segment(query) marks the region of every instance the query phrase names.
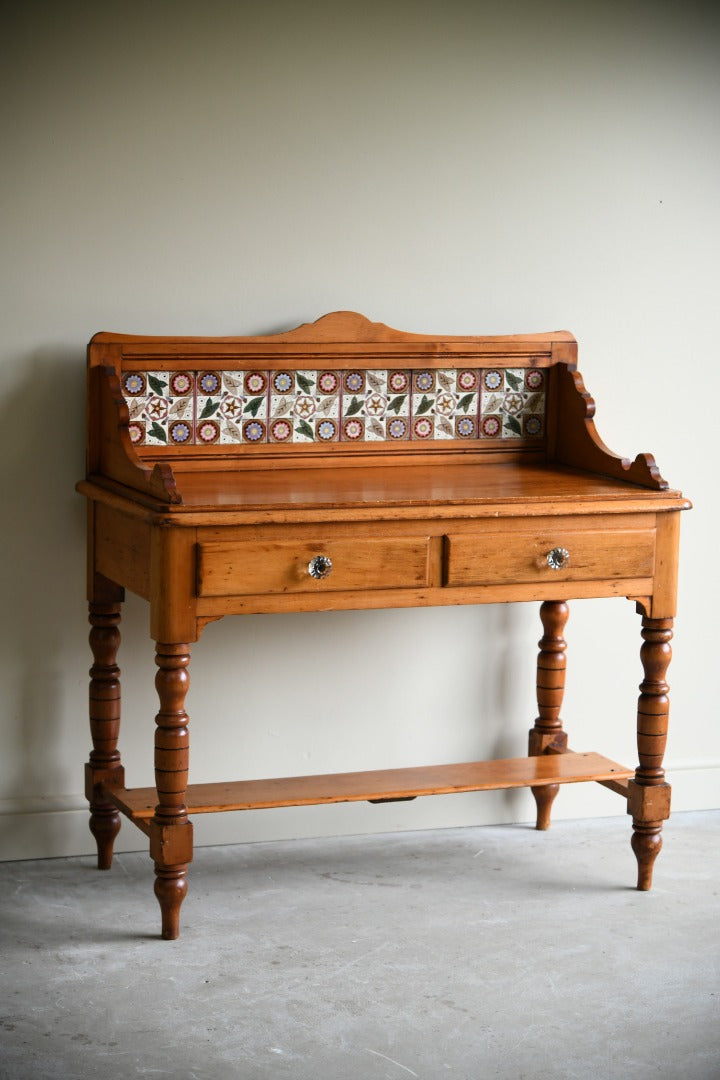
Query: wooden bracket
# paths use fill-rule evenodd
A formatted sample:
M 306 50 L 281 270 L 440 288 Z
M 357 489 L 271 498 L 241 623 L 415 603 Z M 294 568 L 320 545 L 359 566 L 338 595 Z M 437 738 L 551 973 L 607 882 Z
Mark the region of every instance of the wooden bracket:
M 122 484 L 150 495 L 163 502 L 171 504 L 182 504 L 182 498 L 177 489 L 173 470 L 168 463 L 156 463 L 153 468 L 143 465 L 135 452 L 129 433 L 129 413 L 115 368 L 105 363 L 89 369 L 89 392 L 92 410 L 97 413 L 100 445 L 88 456 L 91 461 L 97 458 L 101 474 Z
M 555 458 L 559 463 L 618 479 L 656 490 L 667 490 L 669 485 L 663 478 L 651 454 L 639 454 L 632 462 L 611 452 L 601 439 L 594 425 L 595 401 L 586 390 L 581 376 L 573 364 L 558 364 L 556 369 L 557 389 L 557 401 L 555 417 Z

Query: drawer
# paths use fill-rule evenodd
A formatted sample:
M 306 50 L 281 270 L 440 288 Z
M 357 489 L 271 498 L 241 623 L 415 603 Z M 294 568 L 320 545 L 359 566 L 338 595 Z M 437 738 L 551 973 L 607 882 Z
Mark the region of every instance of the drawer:
M 407 588 L 428 586 L 430 537 L 366 538 L 319 538 L 280 540 L 258 540 L 200 543 L 198 562 L 198 596 L 203 597 Z M 329 559 L 332 565 L 327 576 L 316 578 L 311 575 L 309 565 L 317 556 Z
M 446 537 L 444 583 L 448 586 L 517 583 L 536 583 L 540 581 L 565 581 L 611 579 L 628 579 L 652 576 L 654 567 L 655 532 L 651 530 L 561 531 L 557 533 L 520 533 L 466 534 Z M 560 555 L 561 566 L 554 570 L 548 563 L 548 553 L 556 549 L 567 552 L 567 559 Z

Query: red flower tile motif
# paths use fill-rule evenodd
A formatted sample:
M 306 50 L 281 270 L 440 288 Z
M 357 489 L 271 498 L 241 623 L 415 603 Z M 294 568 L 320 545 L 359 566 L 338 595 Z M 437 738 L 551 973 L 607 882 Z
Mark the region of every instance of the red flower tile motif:
M 413 432 L 414 438 L 421 439 L 428 439 L 432 437 L 434 432 L 434 424 L 432 419 L 426 415 L 415 419 L 413 426 Z
M 317 379 L 317 386 L 320 393 L 327 395 L 335 394 L 339 391 L 340 379 L 339 373 L 328 371 L 320 372 Z
M 355 442 L 364 440 L 365 425 L 363 419 L 351 418 L 344 421 L 342 428 L 342 432 L 344 440 Z
M 270 440 L 276 442 L 286 442 L 290 440 L 293 432 L 292 425 L 288 420 L 282 418 L 274 420 L 270 425 Z
M 388 377 L 388 388 L 394 395 L 407 393 L 410 386 L 411 378 L 411 373 L 406 371 L 391 371 Z
M 177 372 L 170 376 L 169 384 L 172 395 L 176 397 L 185 397 L 192 393 L 194 389 L 194 378 L 192 373 L 183 371 Z
M 250 372 L 245 375 L 244 384 L 245 393 L 249 396 L 253 396 L 265 393 L 267 389 L 268 381 L 268 377 L 265 373 L 259 372 Z
M 217 422 L 213 420 L 207 419 L 199 422 L 197 426 L 197 441 L 202 444 L 207 445 L 217 442 L 220 437 L 220 428 Z

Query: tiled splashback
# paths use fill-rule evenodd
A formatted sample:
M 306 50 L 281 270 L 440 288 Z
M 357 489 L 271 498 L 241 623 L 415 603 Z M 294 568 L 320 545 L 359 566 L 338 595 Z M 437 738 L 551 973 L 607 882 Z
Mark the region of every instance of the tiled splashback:
M 356 370 L 195 371 L 124 371 L 121 377 L 123 395 L 129 407 L 131 440 L 137 445 L 187 445 L 285 443 L 348 443 L 537 438 L 545 432 L 546 372 L 539 369 L 489 368 Z

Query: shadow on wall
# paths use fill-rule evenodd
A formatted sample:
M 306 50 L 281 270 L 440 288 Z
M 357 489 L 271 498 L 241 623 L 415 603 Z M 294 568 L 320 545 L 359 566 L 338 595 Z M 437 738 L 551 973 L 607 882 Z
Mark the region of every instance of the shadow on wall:
M 488 625 L 482 628 L 490 645 L 489 661 L 483 665 L 479 690 L 481 699 L 479 713 L 483 724 L 493 736 L 490 747 L 483 747 L 482 756 L 488 759 L 501 759 L 525 755 L 527 751 L 527 733 L 534 724 L 537 713 L 536 703 L 523 691 L 533 684 L 535 672 L 535 654 L 527 648 L 519 632 L 530 610 L 537 611 L 539 605 L 519 605 L 505 604 L 483 609 L 487 614 Z M 521 807 L 526 805 L 522 789 L 506 789 L 499 794 L 510 820 L 516 819 Z M 521 714 L 527 699 L 533 706 L 532 713 L 525 715 Z
M 84 350 L 44 347 L 17 358 L 15 387 L 3 403 L 4 449 L 0 465 L 5 514 L 0 663 L 3 669 L 4 705 L 1 721 L 3 745 L 13 749 L 6 756 L 14 775 L 4 777 L 3 788 L 7 795 L 19 797 L 68 791 L 67 778 L 57 774 L 57 746 L 68 720 L 64 703 L 77 684 L 76 660 L 79 648 L 85 648 L 83 616 L 85 549 L 84 507 L 73 486 L 84 473 L 85 393 Z

